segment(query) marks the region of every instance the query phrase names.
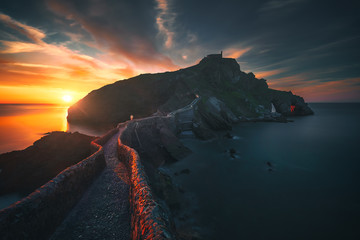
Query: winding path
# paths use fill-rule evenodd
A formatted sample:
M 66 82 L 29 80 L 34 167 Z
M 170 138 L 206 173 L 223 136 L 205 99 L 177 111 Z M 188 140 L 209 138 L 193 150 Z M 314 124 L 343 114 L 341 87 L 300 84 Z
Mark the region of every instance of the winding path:
M 130 222 L 129 189 L 128 178 L 125 166 L 119 160 L 117 156 L 117 140 L 120 133 L 116 133 L 104 146 L 104 153 L 106 162 L 106 166 L 104 170 L 92 184 L 77 204 L 72 210 L 67 217 L 54 233 L 50 239 L 54 240 L 61 239 L 124 239 L 130 239 Z

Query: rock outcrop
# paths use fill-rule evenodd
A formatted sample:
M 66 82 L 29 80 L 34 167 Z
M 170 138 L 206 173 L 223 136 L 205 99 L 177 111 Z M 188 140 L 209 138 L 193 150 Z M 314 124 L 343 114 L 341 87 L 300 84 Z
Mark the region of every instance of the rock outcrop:
M 161 117 L 156 116 L 134 121 L 127 123 L 127 127 L 121 136 L 121 141 L 125 144 L 137 150 L 142 160 L 151 162 L 154 167 L 158 167 L 170 161 L 176 161 L 186 156 L 192 152 L 182 144 L 176 136 L 176 125 L 173 118 Z
M 272 90 L 271 92 L 272 98 L 272 102 L 277 112 L 282 114 L 285 116 L 293 116 L 297 115 L 299 116 L 310 115 L 314 113 L 310 107 L 305 102 L 303 98 L 299 96 L 293 95 L 291 91 L 289 92 L 280 91 Z M 294 106 L 292 112 L 291 110 L 291 106 Z
M 203 118 L 208 120 L 208 126 L 215 129 L 229 129 L 229 124 L 239 117 L 251 118 L 261 117 L 271 112 L 272 102 L 278 113 L 288 116 L 293 115 L 306 115 L 314 114 L 301 97 L 294 95 L 290 92 L 286 92 L 269 89 L 265 79 L 257 79 L 253 73 L 243 73 L 235 59 L 209 56 L 201 60 L 197 65 L 172 72 L 153 74 L 143 74 L 129 79 L 116 82 L 93 91 L 84 98 L 69 108 L 68 117 L 68 122 L 77 122 L 91 124 L 115 124 L 126 121 L 132 115 L 136 118 L 146 117 L 156 113 L 167 113 L 183 107 L 200 95 L 206 101 L 198 107 Z M 213 110 L 210 115 L 206 108 Z M 291 106 L 295 106 L 294 112 Z

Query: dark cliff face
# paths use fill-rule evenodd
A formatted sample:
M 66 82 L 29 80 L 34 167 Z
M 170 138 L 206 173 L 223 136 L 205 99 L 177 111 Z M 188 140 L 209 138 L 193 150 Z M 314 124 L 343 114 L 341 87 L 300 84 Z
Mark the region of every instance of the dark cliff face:
M 149 116 L 156 112 L 170 112 L 188 104 L 199 94 L 206 103 L 207 98 L 215 97 L 225 103 L 228 108 L 237 116 L 256 117 L 271 111 L 271 104 L 273 103 L 277 111 L 285 115 L 305 115 L 313 113 L 301 97 L 296 96 L 291 93 L 269 89 L 265 79 L 256 79 L 253 73 L 243 73 L 235 59 L 216 57 L 205 57 L 197 65 L 176 71 L 156 74 L 143 74 L 129 79 L 116 82 L 91 92 L 84 98 L 69 108 L 68 121 L 90 124 L 114 124 L 128 120 L 131 114 L 136 118 Z M 291 105 L 296 105 L 295 111 L 291 111 Z

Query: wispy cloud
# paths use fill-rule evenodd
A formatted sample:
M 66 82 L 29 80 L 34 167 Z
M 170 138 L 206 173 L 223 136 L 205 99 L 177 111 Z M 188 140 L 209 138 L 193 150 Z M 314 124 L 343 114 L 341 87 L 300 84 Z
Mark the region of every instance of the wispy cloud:
M 295 94 L 299 95 L 305 98 L 305 100 L 310 102 L 343 101 L 358 101 L 358 97 L 360 96 L 360 78 L 347 78 L 335 80 L 331 79 L 311 79 L 311 75 L 309 76 L 305 74 L 296 74 L 285 77 L 273 79 L 269 80 L 268 83 L 270 88 L 286 91 L 291 91 Z
M 228 58 L 232 58 L 237 59 L 241 57 L 243 55 L 248 52 L 253 48 L 251 47 L 244 47 L 246 48 L 238 47 L 232 47 L 225 49 L 223 55 Z
M 274 69 L 276 70 L 262 71 L 254 72 L 255 76 L 260 79 L 261 78 L 266 78 L 271 76 L 275 76 L 286 71 L 288 69 Z
M 157 8 L 159 11 L 158 15 L 156 17 L 156 23 L 160 34 L 164 36 L 165 40 L 165 46 L 166 48 L 170 48 L 173 46 L 175 33 L 172 29 L 173 26 L 175 21 L 176 15 L 175 13 L 170 10 L 170 1 L 172 0 L 156 0 L 157 4 Z
M 307 0 L 272 0 L 270 1 L 265 3 L 259 10 L 261 12 L 265 12 L 282 9 L 302 2 L 304 2 Z
M 294 90 L 294 92 L 304 97 L 309 100 L 307 101 L 314 102 L 332 101 L 351 102 L 358 101 L 360 94 L 360 78 L 347 78 L 339 80 L 333 81 L 329 81 L 325 82 L 321 80 L 315 80 L 310 84 L 303 86 L 301 86 Z
M 285 76 L 287 77 L 276 78 L 269 80 L 268 81 L 269 87 L 276 89 L 284 90 L 288 91 L 291 90 L 292 87 L 306 84 L 310 84 L 309 83 L 304 81 L 309 79 L 308 78 L 305 74 L 293 74 L 295 75 Z
M 10 17 L 10 16 L 3 14 L 0 13 L 0 21 L 7 25 L 8 26 L 18 31 L 34 42 L 39 44 L 43 44 L 44 43 L 42 39 L 46 38 L 46 34 L 42 31 L 39 29 L 35 28 L 31 26 L 26 25 L 15 20 Z
M 101 5 L 102 10 L 96 13 L 95 15 L 85 9 L 92 9 L 94 8 L 79 9 L 71 2 L 55 0 L 47 0 L 48 5 L 51 10 L 57 14 L 78 23 L 91 37 L 94 41 L 91 47 L 96 47 L 103 55 L 112 56 L 117 59 L 118 63 L 124 64 L 141 72 L 167 70 L 171 69 L 174 70 L 178 68 L 171 59 L 158 51 L 155 46 L 155 43 L 151 41 L 151 37 L 145 35 L 139 28 L 135 32 L 131 26 L 125 26 L 123 22 L 122 15 L 110 7 L 113 4 L 107 4 L 106 1 L 96 3 Z M 124 19 L 128 22 L 133 22 L 139 24 L 136 13 L 132 14 L 125 14 L 133 19 Z M 124 10 L 135 11 L 132 7 L 125 8 L 124 6 Z M 160 5 L 165 9 L 166 5 Z M 116 19 L 119 15 L 120 19 Z M 148 31 L 144 28 L 144 32 Z M 115 22 L 118 24 L 113 24 Z
M 43 50 L 45 48 L 41 45 L 32 43 L 15 41 L 6 41 L 0 40 L 0 43 L 4 46 L 0 49 L 0 53 L 3 54 L 23 53 L 30 52 L 34 52 Z

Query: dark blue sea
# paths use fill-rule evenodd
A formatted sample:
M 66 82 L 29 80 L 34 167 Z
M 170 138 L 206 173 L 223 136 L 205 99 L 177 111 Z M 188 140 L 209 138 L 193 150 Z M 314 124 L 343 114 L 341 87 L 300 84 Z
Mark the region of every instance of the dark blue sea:
M 220 138 L 212 141 L 201 141 L 194 139 L 186 139 L 182 140 L 194 153 L 185 159 L 176 163 L 172 167 L 175 171 L 188 168 L 191 174 L 176 177 L 183 185 L 186 192 L 194 193 L 198 200 L 197 221 L 208 228 L 210 239 L 275 239 L 279 240 L 298 239 L 360 239 L 360 104 L 336 104 L 310 104 L 316 115 L 292 118 L 295 122 L 285 123 L 242 123 L 235 126 L 231 132 L 235 139 Z M 236 159 L 231 158 L 227 151 L 231 148 L 236 149 Z

